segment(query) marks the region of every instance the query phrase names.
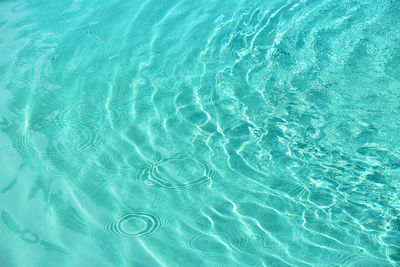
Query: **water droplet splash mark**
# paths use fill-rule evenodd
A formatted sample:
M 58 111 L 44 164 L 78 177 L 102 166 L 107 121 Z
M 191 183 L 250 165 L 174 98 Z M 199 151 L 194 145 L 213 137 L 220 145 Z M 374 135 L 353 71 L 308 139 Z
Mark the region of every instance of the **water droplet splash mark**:
M 133 212 L 129 213 L 127 212 L 114 219 L 105 225 L 105 229 L 110 232 L 114 234 L 119 235 L 126 237 L 133 238 L 141 238 L 148 235 L 152 234 L 158 230 L 161 226 L 161 218 L 157 215 L 146 212 Z
M 167 158 L 157 158 L 139 170 L 138 175 L 139 179 L 143 181 L 145 184 L 166 189 L 176 190 L 189 189 L 211 183 L 216 175 L 216 170 L 208 163 L 204 161 L 195 159 L 185 155 L 178 154 Z M 184 181 L 179 180 L 184 178 Z
M 78 121 L 66 120 L 44 120 L 40 122 L 29 124 L 26 126 L 18 128 L 15 136 L 14 136 L 17 149 L 41 159 L 57 157 L 55 156 L 70 157 L 79 154 L 99 145 L 102 141 L 102 139 L 95 127 L 84 124 Z

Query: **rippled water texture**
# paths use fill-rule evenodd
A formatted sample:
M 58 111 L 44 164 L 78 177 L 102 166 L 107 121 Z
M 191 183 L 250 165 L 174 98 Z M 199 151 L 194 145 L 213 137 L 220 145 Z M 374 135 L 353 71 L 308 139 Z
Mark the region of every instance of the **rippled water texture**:
M 178 0 L 86 1 L 0 0 L 0 266 L 340 266 L 400 266 L 400 2 L 396 0 L 291 0 L 209 0 L 195 1 Z

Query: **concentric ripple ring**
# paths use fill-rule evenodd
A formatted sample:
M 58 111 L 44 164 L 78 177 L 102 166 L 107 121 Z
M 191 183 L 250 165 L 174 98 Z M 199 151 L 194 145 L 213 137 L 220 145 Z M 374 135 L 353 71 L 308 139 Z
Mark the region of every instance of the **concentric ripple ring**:
M 110 232 L 119 235 L 131 238 L 139 238 L 150 235 L 159 229 L 161 225 L 161 219 L 159 216 L 146 212 L 133 212 L 129 213 L 127 212 L 114 219 L 105 225 L 105 229 Z M 143 223 L 146 225 L 143 228 L 136 231 L 129 230 L 126 226 L 127 223 L 136 223 L 136 224 Z
M 208 232 L 202 232 L 192 233 L 188 235 L 185 239 L 185 247 L 190 250 L 198 254 L 205 256 L 212 256 L 224 254 L 229 253 L 235 250 L 240 250 L 247 242 L 247 238 L 239 232 L 233 229 L 227 228 L 215 228 Z
M 57 113 L 57 117 L 62 121 L 67 120 L 88 120 L 92 123 L 96 125 L 100 125 L 104 127 L 104 125 L 112 125 L 113 127 L 117 127 L 128 123 L 130 119 L 130 107 L 129 103 L 119 103 L 118 107 L 115 104 L 107 107 L 105 105 L 101 105 L 94 103 L 81 103 L 77 102 L 61 110 Z
M 167 158 L 157 159 L 150 163 L 143 169 L 140 170 L 141 173 L 139 175 L 142 180 L 147 184 L 154 186 L 172 190 L 189 189 L 206 184 L 211 183 L 216 175 L 216 171 L 211 165 L 206 162 L 202 160 L 198 160 L 182 154 L 178 154 Z M 184 171 L 193 168 L 189 161 L 193 161 L 192 163 L 198 165 L 203 170 L 203 174 L 197 176 L 193 175 L 183 174 L 177 173 L 176 176 L 182 176 L 180 177 L 174 177 L 170 174 L 166 173 L 163 168 L 167 169 L 168 168 L 176 170 L 176 166 L 179 162 L 182 166 L 183 164 Z M 178 179 L 181 178 L 188 180 L 185 182 L 180 182 Z
M 63 157 L 69 157 L 84 152 L 90 148 L 98 146 L 102 142 L 102 138 L 96 128 L 78 121 L 68 120 L 44 120 L 37 123 L 33 123 L 26 126 L 21 126 L 17 131 L 15 138 L 17 148 L 24 152 L 39 158 L 52 158 L 55 156 L 60 155 Z

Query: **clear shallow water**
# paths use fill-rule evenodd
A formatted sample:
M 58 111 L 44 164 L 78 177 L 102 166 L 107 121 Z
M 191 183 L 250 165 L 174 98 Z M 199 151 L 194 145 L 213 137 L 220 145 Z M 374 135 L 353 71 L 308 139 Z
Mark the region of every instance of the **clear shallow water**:
M 85 266 L 397 266 L 400 262 L 400 112 L 400 3 L 396 1 L 163 1 L 17 1 L 0 1 L 0 266 Z

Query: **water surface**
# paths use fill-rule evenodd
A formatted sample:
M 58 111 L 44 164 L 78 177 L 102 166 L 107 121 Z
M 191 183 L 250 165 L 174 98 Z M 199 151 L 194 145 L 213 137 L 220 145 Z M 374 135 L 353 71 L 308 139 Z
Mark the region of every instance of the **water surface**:
M 400 2 L 395 0 L 367 1 L 268 0 L 262 1 L 217 0 L 70 1 L 4 0 L 0 5 L 0 266 L 114 266 L 398 266 L 400 262 Z

